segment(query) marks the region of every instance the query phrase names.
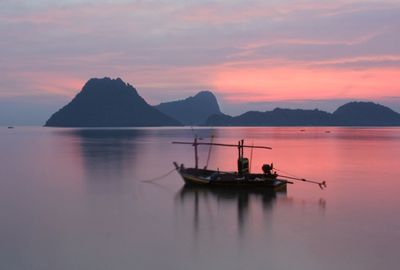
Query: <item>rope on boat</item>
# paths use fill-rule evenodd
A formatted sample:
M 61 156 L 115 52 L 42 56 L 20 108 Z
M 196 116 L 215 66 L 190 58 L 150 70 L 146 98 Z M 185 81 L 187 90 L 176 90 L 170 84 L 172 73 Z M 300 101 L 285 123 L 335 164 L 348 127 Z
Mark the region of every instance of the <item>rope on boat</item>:
M 161 180 L 169 175 L 173 172 L 177 170 L 175 167 L 174 169 L 173 169 L 162 175 L 154 178 L 141 181 L 142 182 L 154 182 L 160 180 Z
M 210 144 L 211 142 L 209 149 L 207 160 L 206 164 L 205 169 L 207 169 L 209 162 L 211 154 L 212 146 L 213 141 L 215 136 L 214 135 L 214 134 L 211 135 Z

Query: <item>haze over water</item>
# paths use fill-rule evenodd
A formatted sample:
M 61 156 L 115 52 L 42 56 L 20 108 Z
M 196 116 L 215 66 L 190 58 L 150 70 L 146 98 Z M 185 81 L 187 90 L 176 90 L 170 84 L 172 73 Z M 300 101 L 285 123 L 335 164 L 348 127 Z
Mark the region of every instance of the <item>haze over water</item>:
M 216 142 L 234 143 L 243 138 L 250 144 L 271 146 L 273 150 L 257 150 L 253 152 L 252 171 L 261 171 L 261 164 L 273 162 L 282 173 L 327 182 L 328 188 L 322 191 L 315 185 L 298 182 L 288 186 L 287 192 L 274 195 L 246 192 L 221 192 L 183 188 L 183 182 L 176 172 L 152 183 L 141 182 L 165 174 L 173 168 L 173 160 L 191 167 L 194 160 L 192 147 L 170 144 L 176 140 L 193 140 L 192 129 L 62 129 L 18 128 L 0 130 L 0 269 L 269 269 L 397 269 L 400 237 L 399 189 L 400 128 L 304 128 L 300 127 L 264 128 L 220 128 L 194 130 L 201 137 L 208 137 L 214 132 Z M 224 170 L 236 170 L 236 149 L 214 147 L 208 168 Z M 200 165 L 206 164 L 208 147 L 200 148 Z

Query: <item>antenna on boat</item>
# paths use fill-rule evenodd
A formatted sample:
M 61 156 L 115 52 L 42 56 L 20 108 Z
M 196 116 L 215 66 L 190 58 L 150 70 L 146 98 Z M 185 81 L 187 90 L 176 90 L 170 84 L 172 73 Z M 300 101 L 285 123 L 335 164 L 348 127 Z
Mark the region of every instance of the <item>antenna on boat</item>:
M 250 157 L 249 168 L 249 172 L 251 172 L 252 164 L 253 150 L 254 149 L 252 146 L 251 150 Z M 252 141 L 252 145 L 253 147 L 254 145 L 254 141 Z

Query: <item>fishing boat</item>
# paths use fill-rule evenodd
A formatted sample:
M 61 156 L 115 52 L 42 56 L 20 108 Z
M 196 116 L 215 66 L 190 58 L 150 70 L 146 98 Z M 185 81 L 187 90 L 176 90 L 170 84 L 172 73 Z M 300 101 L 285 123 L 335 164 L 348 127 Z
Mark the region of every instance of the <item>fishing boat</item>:
M 208 142 L 199 142 L 196 135 L 193 142 L 184 142 L 174 141 L 173 144 L 178 144 L 191 145 L 194 147 L 195 161 L 195 168 L 186 168 L 184 164 L 173 163 L 177 171 L 187 185 L 195 185 L 213 188 L 232 189 L 252 189 L 274 191 L 279 191 L 286 190 L 288 184 L 293 184 L 292 180 L 297 180 L 317 184 L 322 190 L 326 185 L 325 181 L 321 182 L 312 181 L 307 179 L 288 176 L 279 175 L 272 164 L 264 164 L 262 167 L 262 173 L 251 173 L 249 167 L 249 159 L 244 156 L 244 148 L 259 149 L 272 149 L 271 147 L 265 146 L 245 145 L 243 140 L 238 141 L 238 144 L 228 144 Z M 198 146 L 202 145 L 209 146 L 211 151 L 211 146 L 236 147 L 238 151 L 237 171 L 232 172 L 208 169 L 206 165 L 204 168 L 199 168 L 198 161 Z

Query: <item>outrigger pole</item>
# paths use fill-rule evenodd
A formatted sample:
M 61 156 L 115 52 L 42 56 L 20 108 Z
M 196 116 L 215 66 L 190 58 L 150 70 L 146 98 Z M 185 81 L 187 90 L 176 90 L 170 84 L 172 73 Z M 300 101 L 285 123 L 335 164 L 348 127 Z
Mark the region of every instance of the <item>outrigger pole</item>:
M 319 186 L 322 190 L 327 187 L 326 182 L 324 181 L 320 182 L 309 180 L 303 178 L 299 178 L 293 177 L 282 175 L 278 175 L 278 176 L 289 179 L 301 181 L 315 184 L 319 185 Z
M 183 142 L 175 141 L 171 143 L 175 144 L 179 144 L 192 145 L 195 149 L 195 168 L 198 169 L 198 152 L 197 147 L 200 145 L 206 145 L 210 146 L 215 145 L 215 146 L 234 147 L 238 147 L 239 153 L 239 157 L 244 154 L 243 153 L 243 148 L 252 148 L 269 149 L 273 149 L 270 147 L 264 146 L 244 145 L 244 140 L 239 141 L 238 144 L 230 144 L 216 143 L 198 142 L 198 139 L 196 135 L 193 142 Z

